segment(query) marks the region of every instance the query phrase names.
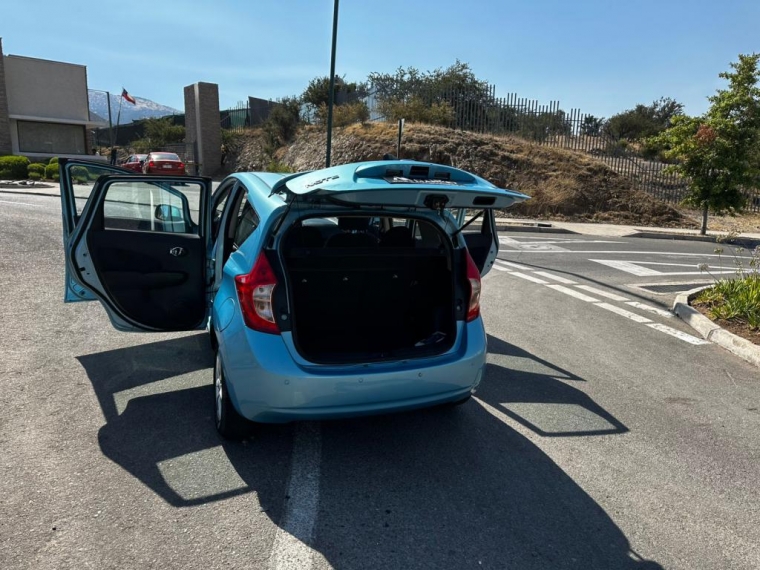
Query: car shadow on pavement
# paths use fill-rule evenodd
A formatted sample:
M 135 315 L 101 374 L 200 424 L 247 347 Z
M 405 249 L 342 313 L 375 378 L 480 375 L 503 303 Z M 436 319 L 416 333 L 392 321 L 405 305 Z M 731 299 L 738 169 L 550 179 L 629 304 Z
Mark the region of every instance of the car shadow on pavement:
M 77 357 L 91 381 L 106 420 L 97 437 L 103 454 L 127 471 L 174 507 L 184 507 L 212 502 L 255 491 L 263 510 L 278 518 L 285 489 L 292 446 L 292 426 L 275 426 L 262 432 L 254 442 L 229 442 L 219 437 L 214 426 L 212 375 L 213 353 L 209 347 L 207 335 L 200 334 Z
M 336 568 L 472 568 L 661 570 L 660 564 L 642 559 L 632 549 L 626 537 L 602 507 L 534 443 L 493 412 L 497 410 L 541 435 L 558 435 L 540 424 L 542 414 L 511 407 L 519 403 L 548 408 L 547 417 L 562 416 L 553 405 L 570 405 L 569 415 L 587 421 L 597 415 L 623 433 L 626 429 L 587 396 L 569 384 L 583 380 L 492 336 L 489 341 L 492 353 L 508 359 L 535 361 L 537 368 L 549 368 L 552 373 L 522 372 L 491 363 L 476 399 L 454 409 L 440 408 L 353 420 L 321 422 L 318 430 L 321 443 L 319 506 L 312 545 L 315 555 Z M 205 335 L 195 335 L 78 357 L 91 381 L 107 421 L 97 434 L 103 453 L 174 507 L 187 507 L 221 500 L 255 491 L 262 508 L 276 525 L 282 525 L 293 442 L 292 426 L 267 426 L 248 443 L 227 443 L 217 436 L 213 422 L 211 379 L 212 356 Z M 574 435 L 616 437 L 612 432 L 581 427 Z M 251 524 L 248 517 L 241 517 L 239 525 Z M 558 433 L 568 436 L 572 430 L 563 427 Z
M 498 402 L 498 410 L 542 437 L 560 437 L 622 434 L 629 431 L 627 427 L 583 392 L 565 382 L 585 382 L 581 378 L 498 338 L 488 334 L 488 354 L 528 360 L 534 368 L 551 374 L 505 368 L 491 364 L 487 365 L 486 380 L 478 392 L 478 396 L 484 400 Z
M 550 424 L 567 420 L 578 428 L 572 435 L 614 437 L 628 430 L 581 391 L 564 382 L 583 382 L 579 378 L 492 336 L 488 341 L 492 351 L 533 361 L 537 368 L 549 367 L 554 374 L 524 373 L 491 363 L 475 399 L 455 409 L 437 408 L 408 413 L 353 420 L 322 423 L 322 461 L 319 506 L 314 549 L 335 568 L 354 569 L 413 568 L 572 569 L 661 570 L 661 566 L 636 554 L 622 531 L 599 504 L 540 448 L 498 416 L 514 404 L 529 403 L 542 410 Z M 506 414 L 543 436 L 545 432 L 513 414 Z M 611 429 L 589 430 L 584 422 L 611 424 Z M 562 446 L 561 440 L 554 440 L 553 447 Z M 560 435 L 571 435 L 570 430 L 563 429 Z

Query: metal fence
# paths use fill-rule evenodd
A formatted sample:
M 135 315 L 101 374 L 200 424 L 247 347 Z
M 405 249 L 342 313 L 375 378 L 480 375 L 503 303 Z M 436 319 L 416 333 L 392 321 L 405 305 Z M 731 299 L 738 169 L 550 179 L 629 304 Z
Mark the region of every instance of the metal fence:
M 426 105 L 447 103 L 453 108 L 453 118 L 448 127 L 493 135 L 515 135 L 538 144 L 584 152 L 603 162 L 614 171 L 632 181 L 636 187 L 658 199 L 675 204 L 682 202 L 688 191 L 688 182 L 676 173 L 667 171 L 668 164 L 656 159 L 646 157 L 639 145 L 615 138 L 606 133 L 600 120 L 592 115 L 583 113 L 578 109 L 562 110 L 558 100 L 542 105 L 536 100 L 522 98 L 513 93 L 503 97 L 496 97 L 494 84 L 477 90 L 445 89 L 434 92 L 423 93 L 421 97 Z M 383 120 L 378 94 L 372 92 L 366 100 L 373 120 Z M 745 191 L 748 211 L 760 211 L 760 190 L 754 189 Z

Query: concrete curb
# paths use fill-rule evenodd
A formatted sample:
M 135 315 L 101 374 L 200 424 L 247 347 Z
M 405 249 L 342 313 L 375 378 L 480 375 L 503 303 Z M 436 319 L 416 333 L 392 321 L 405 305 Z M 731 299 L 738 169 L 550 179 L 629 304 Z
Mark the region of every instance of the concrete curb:
M 755 344 L 724 329 L 690 306 L 690 302 L 697 294 L 712 286 L 708 285 L 679 294 L 676 298 L 672 309 L 675 314 L 690 326 L 697 331 L 706 339 L 728 350 L 734 354 L 760 368 L 760 346 Z
M 25 191 L 12 189 L 0 188 L 0 197 L 4 194 L 19 195 L 36 196 L 55 197 L 60 198 L 60 193 L 39 192 Z
M 692 234 L 670 233 L 664 232 L 642 231 L 637 231 L 625 237 L 632 237 L 652 239 L 667 239 L 687 241 L 695 241 L 717 243 L 722 240 L 726 240 L 721 243 L 749 248 L 757 247 L 760 243 L 760 239 L 738 236 L 727 240 L 726 236 L 712 235 L 705 236 Z

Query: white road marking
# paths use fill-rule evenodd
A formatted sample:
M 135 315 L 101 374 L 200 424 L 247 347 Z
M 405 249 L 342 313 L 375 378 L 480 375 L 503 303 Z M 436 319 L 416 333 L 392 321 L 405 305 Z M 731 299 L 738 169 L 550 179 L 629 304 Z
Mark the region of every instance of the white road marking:
M 507 272 L 511 272 L 512 271 L 495 263 L 492 265 L 492 269 L 495 269 L 499 271 Z
M 548 284 L 548 287 L 584 301 L 594 303 L 598 303 L 599 299 L 586 295 L 574 289 L 569 288 L 562 285 Z
M 519 273 L 517 272 L 513 272 L 512 275 L 516 276 L 529 281 L 539 284 L 544 284 L 544 285 L 548 284 L 548 282 L 528 274 Z
M 12 201 L 4 200 L 0 200 L 0 203 L 10 204 L 23 206 L 36 207 L 42 207 L 45 205 L 41 204 L 34 204 L 23 202 Z
M 653 322 L 650 319 L 628 311 L 619 307 L 606 303 L 599 303 L 595 305 L 639 323 L 645 324 Z
M 605 265 L 612 268 L 638 276 L 653 276 L 661 274 L 656 270 L 640 266 L 633 262 L 618 260 L 608 260 L 590 259 L 590 261 Z
M 671 256 L 694 257 L 726 257 L 726 253 L 721 255 L 717 254 L 686 253 L 680 252 L 665 252 L 643 251 L 610 250 L 609 250 L 564 250 L 565 253 L 584 254 L 596 254 L 643 255 L 658 255 Z M 740 259 L 751 259 L 751 257 L 746 256 L 744 257 L 740 257 Z M 532 250 L 526 250 L 525 253 L 530 253 Z
M 511 262 L 499 259 L 495 259 L 496 262 L 505 266 L 517 269 L 524 271 L 532 271 L 532 269 L 526 266 Z
M 623 296 L 605 291 L 588 285 L 578 285 L 577 287 L 591 293 L 617 301 L 621 302 L 628 301 L 628 298 Z
M 702 345 L 711 344 L 709 341 L 698 338 L 665 325 L 658 323 L 650 323 L 646 325 L 654 329 L 672 336 L 688 343 L 695 345 Z
M 282 521 L 277 531 L 269 561 L 269 570 L 307 570 L 311 568 L 314 551 L 311 546 L 318 509 L 321 445 L 320 428 L 318 422 L 303 422 L 297 424 L 291 462 L 291 472 L 287 490 L 288 497 Z
M 663 309 L 659 308 L 643 303 L 635 301 L 627 301 L 626 304 L 658 315 L 667 318 L 672 318 L 673 314 L 670 312 Z
M 575 284 L 576 282 L 566 278 L 559 276 L 553 274 L 545 271 L 537 271 L 533 273 L 561 283 L 568 284 Z

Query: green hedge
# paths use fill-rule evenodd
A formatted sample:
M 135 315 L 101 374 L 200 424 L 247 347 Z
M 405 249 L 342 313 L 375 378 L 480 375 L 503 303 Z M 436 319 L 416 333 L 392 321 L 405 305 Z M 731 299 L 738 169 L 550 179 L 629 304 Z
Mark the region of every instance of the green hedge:
M 59 180 L 59 166 L 56 159 L 56 163 L 51 163 L 46 167 L 45 172 L 46 179 Z
M 48 164 L 51 165 L 56 164 L 57 166 L 58 162 L 58 157 L 54 157 L 50 159 Z
M 30 163 L 28 158 L 21 156 L 2 156 L 0 159 L 0 179 L 27 179 L 27 168 Z
M 45 176 L 46 169 L 46 165 L 41 163 L 32 163 L 27 166 L 28 177 L 31 179 L 37 179 L 41 178 Z M 37 178 L 33 177 L 33 173 L 39 175 Z

